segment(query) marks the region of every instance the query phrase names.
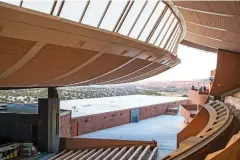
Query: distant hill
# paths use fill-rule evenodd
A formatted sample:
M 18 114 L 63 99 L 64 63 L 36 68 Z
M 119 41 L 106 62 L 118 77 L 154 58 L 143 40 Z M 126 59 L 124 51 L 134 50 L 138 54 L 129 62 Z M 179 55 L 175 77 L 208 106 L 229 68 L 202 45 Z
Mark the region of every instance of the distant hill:
M 193 86 L 197 87 L 199 85 L 197 84 L 202 85 L 204 82 L 204 84 L 208 89 L 209 81 L 208 79 L 197 79 L 199 80 L 187 81 L 142 81 L 130 83 L 121 84 L 111 85 L 101 85 L 97 86 L 97 85 L 90 87 L 94 87 L 99 88 L 97 87 L 106 88 L 122 88 L 129 87 L 127 88 L 134 87 L 151 88 L 167 88 L 171 87 L 180 88 L 185 88 L 185 89 L 190 87 Z

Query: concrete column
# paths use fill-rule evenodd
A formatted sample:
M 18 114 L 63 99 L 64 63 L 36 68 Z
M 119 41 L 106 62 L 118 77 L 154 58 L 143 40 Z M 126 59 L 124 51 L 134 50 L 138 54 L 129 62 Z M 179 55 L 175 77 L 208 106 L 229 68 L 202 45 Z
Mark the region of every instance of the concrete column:
M 38 127 L 38 146 L 40 150 L 40 151 L 49 152 L 58 152 L 59 146 L 59 123 L 60 101 L 58 98 L 51 97 L 51 98 L 38 99 L 38 114 L 39 118 Z

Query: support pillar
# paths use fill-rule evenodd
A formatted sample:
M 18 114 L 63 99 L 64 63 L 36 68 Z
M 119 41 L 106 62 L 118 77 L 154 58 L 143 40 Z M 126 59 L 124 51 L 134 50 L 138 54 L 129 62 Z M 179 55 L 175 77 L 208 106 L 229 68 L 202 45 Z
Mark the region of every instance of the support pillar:
M 48 88 L 48 98 L 43 98 L 38 100 L 38 114 L 39 118 L 38 129 L 38 146 L 40 150 L 41 151 L 53 153 L 51 152 L 58 152 L 59 146 L 59 120 L 60 104 L 60 100 L 59 100 L 56 88 Z

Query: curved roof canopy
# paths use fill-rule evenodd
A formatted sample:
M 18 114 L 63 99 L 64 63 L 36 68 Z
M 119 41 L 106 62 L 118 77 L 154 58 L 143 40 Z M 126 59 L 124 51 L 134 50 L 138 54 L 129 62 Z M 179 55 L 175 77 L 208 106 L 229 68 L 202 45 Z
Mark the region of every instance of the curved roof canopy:
M 73 1 L 56 1 L 48 0 L 38 2 L 25 0 L 23 1 L 8 1 L 8 3 L 0 2 L 0 65 L 0 88 L 23 87 L 40 87 L 74 85 L 103 84 L 125 83 L 144 79 L 160 73 L 180 63 L 179 59 L 176 56 L 177 47 L 182 38 L 182 26 L 179 19 L 170 7 L 165 3 L 161 1 L 140 1 L 142 0 L 130 1 L 125 0 L 117 1 L 110 1 L 106 0 L 102 1 L 91 0 Z
M 240 2 L 238 1 L 172 1 L 181 13 L 186 21 L 187 27 L 187 34 L 184 40 L 191 42 L 216 49 L 222 49 L 231 51 L 240 52 Z M 188 43 L 189 46 L 197 47 L 194 44 Z

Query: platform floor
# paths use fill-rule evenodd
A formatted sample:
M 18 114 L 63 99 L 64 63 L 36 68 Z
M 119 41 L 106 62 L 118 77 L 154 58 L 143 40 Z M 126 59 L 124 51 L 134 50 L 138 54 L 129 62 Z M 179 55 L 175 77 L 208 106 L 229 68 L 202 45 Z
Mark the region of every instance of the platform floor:
M 133 123 L 119 126 L 90 133 L 78 136 L 78 137 L 87 138 L 117 139 L 128 140 L 145 140 L 150 141 L 154 140 L 157 141 L 158 145 L 158 159 L 166 155 L 176 149 L 176 134 L 185 126 L 184 123 L 184 119 L 179 115 L 174 116 L 168 115 L 162 115 L 160 116 L 159 116 L 140 121 L 137 123 Z

